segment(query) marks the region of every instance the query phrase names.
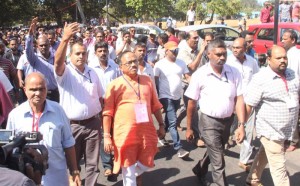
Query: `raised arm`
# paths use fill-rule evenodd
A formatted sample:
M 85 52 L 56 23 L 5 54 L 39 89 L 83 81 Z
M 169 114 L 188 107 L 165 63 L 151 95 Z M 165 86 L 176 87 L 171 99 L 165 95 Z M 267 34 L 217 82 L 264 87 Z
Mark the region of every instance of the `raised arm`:
M 28 36 L 26 36 L 25 46 L 26 44 L 25 50 L 28 61 L 32 67 L 35 67 L 35 65 L 38 59 L 36 55 L 35 54 L 33 44 L 34 36 L 36 28 L 36 24 L 38 23 L 38 17 L 34 17 L 36 18 L 32 19 L 31 24 L 29 30 Z
M 55 54 L 54 68 L 55 72 L 58 76 L 62 76 L 64 72 L 65 68 L 65 60 L 68 43 L 71 37 L 77 32 L 79 28 L 79 24 L 76 22 L 68 24 L 66 22 L 64 28 L 64 33 L 59 46 Z

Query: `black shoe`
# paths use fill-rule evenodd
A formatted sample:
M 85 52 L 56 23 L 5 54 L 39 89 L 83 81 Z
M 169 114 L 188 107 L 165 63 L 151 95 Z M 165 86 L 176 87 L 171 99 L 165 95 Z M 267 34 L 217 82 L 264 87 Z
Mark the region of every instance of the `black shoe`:
M 197 177 L 200 183 L 200 185 L 204 186 L 208 185 L 206 181 L 205 175 L 202 174 L 202 171 L 199 163 L 200 161 L 195 165 L 197 166 L 194 166 L 192 170 L 193 172 Z

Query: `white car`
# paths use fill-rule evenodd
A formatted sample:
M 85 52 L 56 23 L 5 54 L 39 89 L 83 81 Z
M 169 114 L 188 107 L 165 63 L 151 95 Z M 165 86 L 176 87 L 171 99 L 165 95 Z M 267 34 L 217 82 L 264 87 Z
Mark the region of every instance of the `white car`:
M 164 33 L 164 31 L 158 27 L 154 25 L 146 24 L 123 24 L 125 25 L 120 25 L 118 29 L 118 30 L 123 32 L 125 31 L 129 31 L 130 26 L 131 27 L 135 27 L 136 33 L 135 31 L 135 36 L 138 37 L 140 35 L 144 35 L 149 36 L 150 31 L 152 31 L 152 34 L 155 30 L 156 35 L 158 35 L 162 33 Z
M 202 25 L 193 25 L 176 28 L 176 31 L 182 31 L 186 32 L 193 31 L 197 31 L 198 34 L 200 38 L 199 46 L 201 43 L 201 42 L 204 38 L 204 34 L 208 32 L 210 32 L 214 34 L 214 35 L 218 33 L 218 34 L 222 34 L 225 36 L 225 40 L 224 40 L 227 46 L 231 46 L 234 40 L 239 37 L 239 31 L 231 27 L 223 25 L 204 24 Z

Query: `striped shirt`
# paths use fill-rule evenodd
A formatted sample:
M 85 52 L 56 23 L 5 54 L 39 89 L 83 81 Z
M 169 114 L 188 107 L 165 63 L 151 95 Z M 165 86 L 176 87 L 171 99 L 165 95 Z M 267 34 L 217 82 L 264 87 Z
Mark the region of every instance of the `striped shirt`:
M 12 62 L 2 57 L 0 57 L 0 70 L 2 70 L 7 77 L 11 82 L 13 81 L 15 77 L 17 72 L 15 67 L 14 66 Z
M 290 69 L 286 69 L 285 73 L 286 75 L 286 82 L 268 66 L 257 73 L 253 77 L 245 92 L 244 99 L 246 104 L 255 107 L 256 113 L 256 126 L 257 136 L 259 137 L 263 136 L 271 140 L 291 140 L 294 131 L 297 123 L 298 118 L 299 102 L 299 80 L 298 76 L 295 72 Z

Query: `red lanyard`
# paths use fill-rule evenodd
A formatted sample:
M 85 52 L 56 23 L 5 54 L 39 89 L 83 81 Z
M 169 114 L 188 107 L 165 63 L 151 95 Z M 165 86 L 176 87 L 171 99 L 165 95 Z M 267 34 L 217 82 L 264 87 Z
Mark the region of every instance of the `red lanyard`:
M 287 81 L 285 77 L 284 76 L 280 76 L 284 83 L 286 88 L 286 91 L 289 92 Z
M 32 127 L 32 131 L 37 131 L 36 132 L 38 131 L 39 121 L 42 114 L 43 113 L 38 114 L 38 117 L 36 123 L 35 120 L 35 115 L 33 112 L 33 118 Z M 34 130 L 34 126 L 37 126 L 35 128 L 37 129 L 35 130 Z

